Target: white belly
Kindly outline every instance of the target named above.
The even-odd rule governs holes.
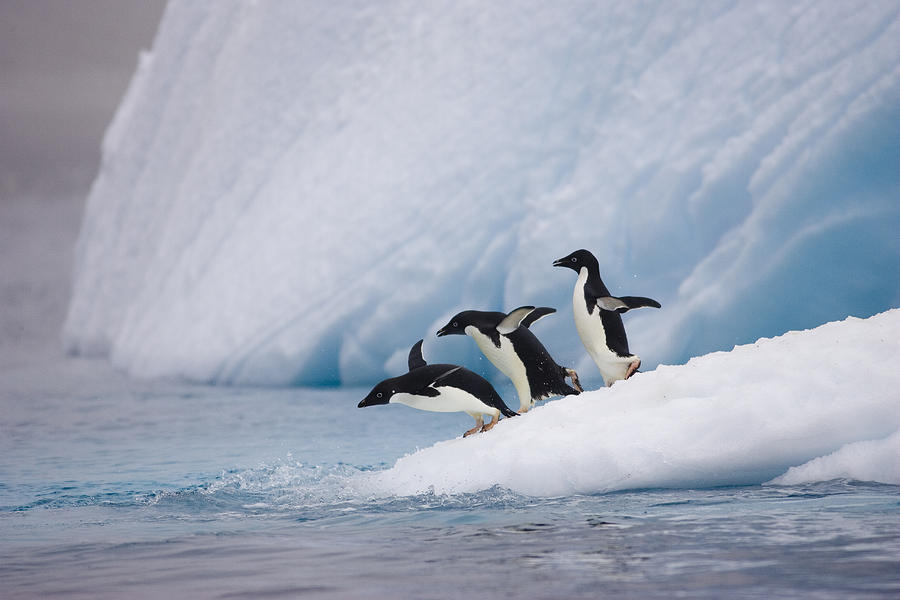
[[[447,386],[442,386],[435,388],[441,395],[434,397],[422,396],[405,393],[394,394],[390,399],[390,403],[400,403],[421,410],[436,412],[465,412],[473,415],[486,414],[497,417],[501,411],[487,405],[472,394],[458,388]]]
[[[488,359],[493,364],[513,382],[520,400],[520,407],[527,410],[532,406],[531,391],[528,383],[525,365],[516,353],[510,340],[501,334],[500,339],[501,346],[498,348],[489,337],[483,334],[476,328],[468,325],[465,330],[466,334],[473,338],[482,352]]]
[[[601,308],[595,305],[593,313],[588,313],[584,292],[584,286],[588,276],[587,269],[582,267],[573,294],[573,310],[576,329],[588,353],[597,365],[606,384],[610,385],[615,381],[625,378],[629,366],[637,357],[621,357],[609,349],[606,343],[606,335],[600,315]]]

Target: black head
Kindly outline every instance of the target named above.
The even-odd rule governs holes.
[[[358,408],[379,405],[388,404],[395,392],[393,379],[386,379],[375,386],[363,400],[358,403]]]
[[[463,311],[454,316],[450,320],[445,326],[438,330],[437,335],[439,337],[447,335],[465,335],[465,330],[467,326],[476,324],[479,319],[480,311]]]
[[[553,266],[569,268],[577,272],[583,267],[590,269],[595,268],[599,271],[599,266],[598,262],[591,252],[584,249],[579,249],[564,257],[554,261]]]

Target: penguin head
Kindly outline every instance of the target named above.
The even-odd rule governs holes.
[[[450,319],[446,325],[437,331],[436,336],[441,337],[447,335],[466,335],[465,330],[467,326],[474,325],[480,311],[473,311],[469,310],[460,312]]]
[[[583,249],[579,249],[564,257],[553,262],[553,266],[560,267],[566,267],[578,272],[583,267],[590,269],[594,268],[599,271],[599,263],[590,251]]]
[[[396,392],[393,379],[386,379],[375,386],[363,400],[358,403],[358,408],[362,408],[370,406],[380,405],[389,403],[391,398]]]

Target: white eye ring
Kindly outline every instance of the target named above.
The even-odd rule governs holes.
[[[458,323],[457,322],[453,322],[453,327],[458,327]]]
[[[379,391],[376,395],[377,398],[382,398],[383,394],[380,392]]]
[[[572,257],[571,260],[572,262],[576,262],[577,260],[577,258],[576,257]]]

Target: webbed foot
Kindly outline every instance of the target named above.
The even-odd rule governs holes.
[[[629,379],[633,374],[637,372],[641,364],[641,360],[637,359],[631,363],[628,368],[625,375],[625,379]]]
[[[480,431],[484,425],[482,416],[479,414],[468,413],[475,418],[476,424],[472,429],[466,431],[463,435],[463,437],[467,437]]]
[[[579,379],[576,370],[567,368],[566,372],[572,383],[572,387],[580,394],[584,391]]]

